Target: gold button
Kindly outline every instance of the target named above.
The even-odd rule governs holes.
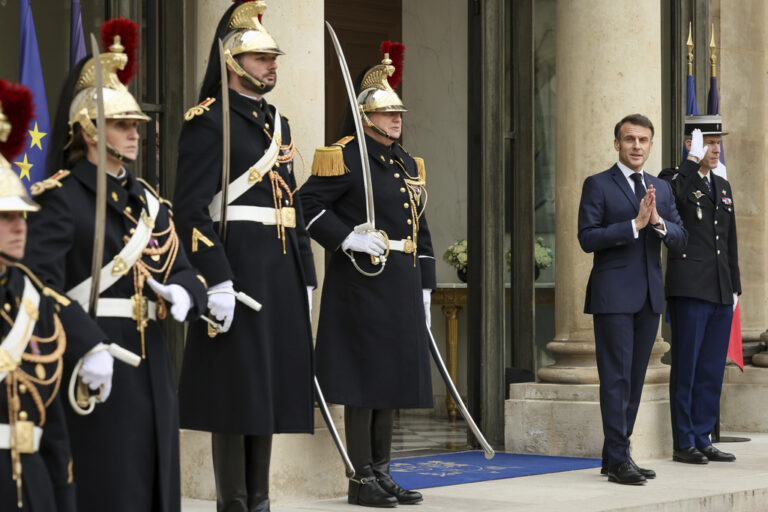
[[[396,178],[396,179],[400,177],[400,174],[398,173],[394,173],[394,178]]]
[[[289,205],[289,200],[285,200],[285,204],[286,206]]]
[[[408,207],[409,209],[409,203],[405,203],[404,202],[403,207],[407,209]]]
[[[256,111],[252,111],[253,116],[256,118],[260,117],[259,116],[258,112]]]
[[[10,303],[5,303],[3,306],[3,307],[6,312],[10,312],[12,307]]]
[[[411,236],[407,236],[406,238],[407,240],[411,240]]]
[[[124,213],[131,214],[132,212],[132,208],[130,206],[126,206],[124,210],[126,212]]]
[[[380,155],[380,158],[383,162],[386,161],[385,157],[382,155]]]
[[[688,256],[684,253],[682,256],[682,258],[686,258]]]
[[[718,255],[722,252],[718,249],[717,252]]]
[[[403,187],[401,187],[400,190],[401,193],[405,193],[406,191],[407,190]]]
[[[393,164],[394,163],[393,159],[389,159],[389,164]]]
[[[719,235],[716,235],[716,240],[719,240]]]
[[[20,411],[18,416],[19,420],[24,421],[26,421],[28,417],[28,416],[27,412],[23,411]]]
[[[717,219],[716,221],[715,219],[714,224],[717,225],[718,223]]]
[[[270,127],[269,123],[265,123],[265,126],[268,130]]]
[[[25,384],[19,384],[18,389],[19,392],[23,394],[27,392],[27,388]]]
[[[407,224],[409,225],[413,224],[412,223],[411,219],[407,219]]]
[[[118,201],[118,195],[114,190],[111,194],[111,198],[116,202]]]
[[[135,233],[135,228],[131,228],[130,227],[129,232],[131,235]]]

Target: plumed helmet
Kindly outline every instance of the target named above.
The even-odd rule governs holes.
[[[274,39],[267,31],[261,23],[262,17],[267,8],[265,0],[247,0],[241,2],[231,15],[227,26],[227,34],[222,40],[225,51],[229,51],[232,56],[247,52],[266,53],[280,55],[285,55]]]
[[[363,113],[380,112],[408,112],[402,101],[394,89],[398,84],[402,76],[402,71],[404,52],[404,46],[399,42],[382,41],[381,46],[382,59],[381,63],[370,68],[363,76],[357,100]]]
[[[40,209],[39,205],[31,200],[20,178],[12,169],[10,162],[14,157],[18,155],[25,142],[29,122],[33,116],[34,108],[32,100],[32,93],[24,86],[0,80],[0,211],[36,211]]]

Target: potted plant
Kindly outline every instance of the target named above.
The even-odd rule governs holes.
[[[534,248],[535,270],[535,278],[538,278],[541,270],[548,268],[553,263],[552,249],[544,244],[543,238],[537,237],[535,241]]]
[[[467,254],[467,241],[464,239],[455,242],[455,243],[448,247],[443,256],[444,261],[453,267],[457,269],[457,275],[459,280],[465,283],[467,279],[467,265],[468,261]]]

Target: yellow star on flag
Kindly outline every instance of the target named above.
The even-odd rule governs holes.
[[[37,146],[42,151],[41,141],[43,137],[47,135],[47,133],[39,131],[37,122],[35,121],[34,130],[28,130],[29,133],[32,139],[31,141],[30,148]]]
[[[20,171],[20,179],[24,179],[25,175],[28,181],[32,181],[31,180],[29,172],[33,165],[34,164],[29,163],[27,158],[27,154],[25,152],[23,162],[14,162],[15,165],[19,167]]]

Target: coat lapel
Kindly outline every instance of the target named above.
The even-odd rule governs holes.
[[[613,179],[617,185],[636,209],[639,207],[639,203],[626,178],[622,172],[617,165],[613,165],[611,174]]]

